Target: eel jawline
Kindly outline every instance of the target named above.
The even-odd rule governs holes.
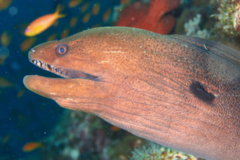
[[[97,76],[92,75],[81,71],[68,69],[66,68],[57,67],[43,62],[38,60],[31,60],[32,63],[37,66],[45,70],[53,73],[62,77],[69,79],[74,78],[83,79],[87,79],[95,81],[99,81],[99,77]]]

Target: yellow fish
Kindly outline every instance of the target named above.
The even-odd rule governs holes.
[[[35,36],[41,33],[47,29],[54,24],[54,23],[57,19],[62,18],[66,16],[65,14],[59,14],[60,8],[62,6],[58,5],[56,10],[55,13],[51,14],[48,14],[40,17],[35,20],[31,23],[30,24],[26,29],[24,33],[27,36]]]

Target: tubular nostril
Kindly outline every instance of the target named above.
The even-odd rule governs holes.
[[[35,53],[36,50],[33,48],[30,50],[32,53]]]

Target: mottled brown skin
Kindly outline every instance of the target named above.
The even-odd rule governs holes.
[[[29,56],[30,60],[36,59],[52,65],[84,72],[98,77],[98,80],[80,79],[49,78],[38,76],[25,76],[24,81],[25,86],[32,91],[43,96],[55,100],[61,107],[92,113],[104,119],[110,123],[126,130],[136,135],[174,149],[186,152],[202,158],[219,160],[234,159],[239,159],[240,155],[240,52],[214,42],[196,38],[180,36],[165,36],[143,30],[124,27],[106,27],[88,30],[58,41],[44,43],[34,48],[34,53],[30,51]],[[69,47],[67,54],[60,56],[56,54],[55,47],[59,44],[65,44]]]

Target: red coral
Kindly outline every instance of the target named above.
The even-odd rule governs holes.
[[[150,6],[143,2],[138,2],[140,1],[135,2],[123,10],[119,19],[116,24],[116,26],[125,26],[139,28],[151,31],[162,34],[168,34],[173,28],[175,24],[175,17],[171,15],[165,15],[165,14],[178,7],[180,3],[181,0],[151,0],[150,5]]]

